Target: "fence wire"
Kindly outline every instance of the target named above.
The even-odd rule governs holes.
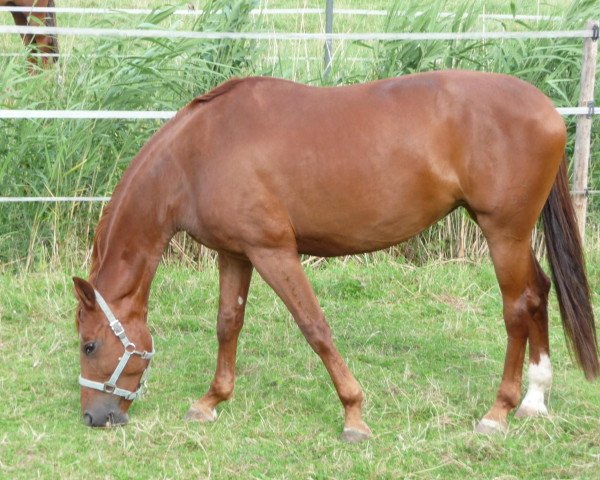
[[[459,32],[415,33],[410,32],[378,33],[331,33],[325,32],[315,33],[293,32],[206,32],[145,29],[89,28],[68,27],[13,26],[2,25],[0,29],[0,34],[41,35],[46,34],[80,36],[142,38],[178,38],[203,40],[220,39],[278,40],[365,41],[409,41],[454,40],[521,39],[592,38],[595,33],[592,29],[582,30],[530,31],[524,32]],[[132,120],[153,119],[169,119],[175,115],[176,111],[125,111],[13,110],[0,110],[0,118],[9,119],[128,119]],[[5,11],[106,14],[111,13],[150,14],[153,10],[141,9],[108,9],[74,8],[0,7],[0,12]],[[106,202],[110,200],[108,196],[92,197],[47,197],[0,197],[0,203],[37,202]],[[591,106],[585,107],[567,107],[556,109],[563,115],[599,115],[600,110]],[[254,9],[254,13],[286,14],[299,13],[324,13],[323,9]],[[336,14],[344,13],[348,14],[387,15],[386,11],[347,9],[349,10],[335,10]],[[175,10],[176,15],[202,15],[202,10]],[[498,17],[503,19],[516,18],[516,16],[486,14],[486,18]],[[582,192],[574,192],[588,195],[599,194],[599,190],[586,190]],[[530,20],[545,18],[541,16],[523,16]]]
[[[427,33],[415,32],[336,33],[319,32],[315,33],[301,32],[221,32],[144,29],[96,28],[31,26],[15,26],[5,25],[0,27],[0,34],[39,35],[51,35],[134,38],[162,38],[208,40],[228,39],[237,40],[245,39],[252,40],[316,40],[327,41],[332,40],[345,41],[404,41],[469,40],[514,39],[547,39],[570,38],[592,38],[594,34],[592,29],[576,30],[529,31],[507,31],[493,32],[489,31],[457,32],[431,32]]]

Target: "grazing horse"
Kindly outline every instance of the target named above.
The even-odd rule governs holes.
[[[566,337],[588,379],[597,376],[599,370],[594,322],[580,243],[569,193],[565,155],[566,128],[550,100],[533,86],[510,76],[463,71],[439,71],[350,86],[319,88],[271,78],[233,79],[191,102],[147,142],[128,167],[97,227],[89,281],[74,277],[81,362],[81,403],[84,421],[90,427],[126,423],[128,407],[138,394],[155,348],[146,322],[149,289],[164,248],[176,231],[186,231],[199,242],[219,252],[220,295],[217,322],[218,353],[214,378],[206,394],[193,403],[186,416],[189,420],[215,421],[216,405],[232,396],[238,336],[242,327],[251,275],[254,268],[282,299],[311,347],[323,361],[346,412],[342,437],[350,442],[367,438],[371,432],[362,417],[363,392],[334,345],[330,329],[299,260],[299,254],[338,256],[385,249],[413,236],[460,206],[466,209],[481,228],[487,240],[501,291],[508,341],[504,371],[495,402],[475,429],[482,433],[504,432],[508,414],[519,403],[525,350],[529,341],[529,386],[517,416],[546,414],[544,396],[551,382],[547,306],[550,283],[532,252],[531,233],[542,211],[547,247]]]
[[[33,44],[35,53],[29,57],[29,61],[32,66],[37,65],[36,54],[42,54],[42,64],[45,68],[49,63],[49,55],[52,55],[53,62],[57,62],[59,50],[57,35],[28,35],[21,35],[25,46],[28,47]],[[28,13],[16,11],[11,13],[13,17],[15,24],[19,26],[41,26],[56,27],[56,14],[53,12],[36,12]],[[33,7],[46,8],[55,6],[54,0],[0,0],[0,6]]]

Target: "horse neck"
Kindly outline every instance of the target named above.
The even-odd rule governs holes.
[[[187,176],[169,142],[193,117],[189,114],[195,112],[192,103],[183,109],[151,138],[132,161],[116,189],[98,226],[94,243],[90,281],[106,299],[115,301],[124,299],[134,302],[131,312],[146,307],[150,286],[165,248],[175,232],[184,228],[189,218],[193,217],[193,201],[187,197]]]
[[[128,169],[105,212],[97,229],[93,252],[90,280],[97,290],[109,301],[130,304],[126,311],[138,312],[147,306],[149,289],[164,250],[175,231],[179,218],[179,210],[173,206],[175,193],[173,187],[169,188],[169,182],[162,182],[160,172],[146,161],[146,165]]]

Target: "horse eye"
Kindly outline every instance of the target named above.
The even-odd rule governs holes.
[[[95,351],[96,347],[96,343],[94,342],[90,342],[84,345],[84,351],[86,355],[89,355]]]

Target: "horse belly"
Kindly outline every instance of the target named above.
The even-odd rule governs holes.
[[[416,212],[413,216],[405,212],[396,219],[390,219],[389,223],[375,225],[368,222],[362,223],[353,223],[350,228],[341,228],[334,230],[327,228],[317,229],[314,224],[311,228],[296,234],[297,249],[299,253],[326,257],[331,256],[349,255],[380,250],[396,245],[414,236],[444,216],[448,211],[442,213],[424,212]]]
[[[429,180],[425,182],[417,180],[416,175],[405,174],[398,180],[391,179],[366,193],[351,189],[338,192],[315,190],[311,196],[309,192],[302,196],[301,205],[288,205],[289,218],[294,230],[299,253],[323,256],[346,255],[380,250],[400,243],[414,236],[444,216],[456,206],[456,199],[452,188],[445,188],[442,181]]]

